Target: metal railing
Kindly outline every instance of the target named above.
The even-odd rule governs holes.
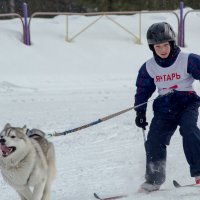
[[[30,39],[29,43],[31,44],[31,23],[33,18],[37,16],[49,16],[66,15],[66,38],[65,38],[67,42],[70,42],[76,38],[85,31],[105,16],[106,18],[118,26],[134,38],[135,42],[136,43],[141,44],[141,34],[142,18],[142,14],[161,13],[169,13],[174,14],[177,20],[177,24],[178,30],[177,29],[178,35],[178,42],[179,40],[179,18],[175,11],[167,10],[169,11],[141,11],[121,12],[107,12],[79,13],[59,12],[36,12],[32,14],[29,20],[28,26],[29,32],[29,39]],[[69,37],[69,16],[73,16],[71,15],[88,16],[99,16],[99,17],[83,28],[77,33],[73,36]],[[139,31],[138,36],[129,30],[124,26],[115,20],[110,16],[115,15],[134,15],[137,14],[139,15]]]
[[[200,10],[189,10],[191,11],[187,11],[184,16],[183,21],[183,47],[185,47],[185,31],[186,25],[185,24],[186,18],[190,13],[199,12],[200,12]]]
[[[9,17],[7,18],[11,17],[15,17],[20,19],[22,25],[22,29],[23,41],[25,44],[25,33],[24,22],[22,16],[16,13],[6,13],[4,14],[0,14],[0,18],[4,17],[2,18]]]
[[[136,42],[137,40],[138,42],[139,38],[126,28],[122,25],[120,24],[109,16],[107,15],[125,15],[130,14],[128,15],[139,13],[137,12],[107,12],[101,13],[103,12],[89,13],[78,13],[60,12],[36,12],[31,15],[28,25],[30,36],[29,34],[30,42],[31,44],[31,22],[34,17],[39,16],[53,16],[62,15],[66,15],[66,38],[65,38],[67,42],[70,42],[76,38],[81,34],[84,32],[97,22],[104,16],[108,17],[106,18],[108,19],[120,27],[128,33],[135,38]],[[71,15],[88,16],[99,16],[99,17],[80,30],[80,31],[73,36],[69,37],[69,16],[73,16]]]

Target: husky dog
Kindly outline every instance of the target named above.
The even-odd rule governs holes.
[[[9,124],[6,124],[4,128],[0,134],[0,167],[2,175],[5,181],[14,188],[21,198],[21,200],[50,200],[50,193],[52,180],[54,179],[56,173],[55,160],[55,156],[54,147],[52,143],[45,139],[44,135],[45,135],[42,131],[35,129],[31,130],[31,135],[26,126],[22,128],[17,127],[13,127]],[[30,136],[27,136],[28,131]]]

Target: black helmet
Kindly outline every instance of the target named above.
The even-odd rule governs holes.
[[[149,45],[152,45],[166,42],[170,41],[174,41],[175,43],[175,33],[172,28],[171,25],[165,22],[160,22],[162,23],[156,23],[150,26],[147,32],[147,40]]]

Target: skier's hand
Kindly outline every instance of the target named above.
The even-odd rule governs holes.
[[[136,112],[136,116],[135,121],[136,126],[140,127],[138,128],[144,128],[142,129],[146,130],[146,127],[148,124],[146,120],[146,113],[141,111],[137,111],[139,112]]]

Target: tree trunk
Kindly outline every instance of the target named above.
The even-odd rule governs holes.
[[[9,0],[9,4],[10,10],[11,13],[15,13],[15,0]]]

